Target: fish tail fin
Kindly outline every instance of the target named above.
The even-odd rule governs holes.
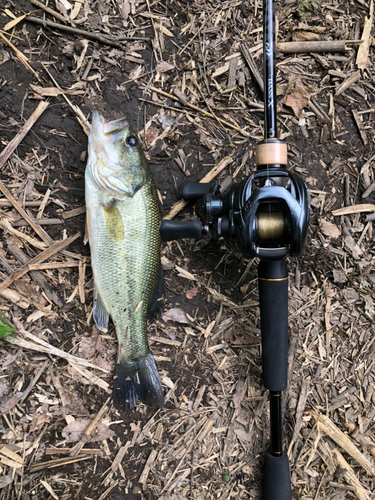
[[[161,385],[160,377],[152,354],[150,351],[147,356],[136,360],[130,361],[121,360],[115,367],[115,373],[113,391],[113,400],[115,408],[121,410],[128,410],[135,407],[138,399],[148,406],[160,408],[164,406],[164,394]]]

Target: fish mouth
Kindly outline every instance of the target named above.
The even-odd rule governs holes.
[[[115,141],[122,139],[123,131],[129,128],[130,124],[127,118],[124,116],[120,118],[107,122],[102,113],[98,109],[94,109],[92,116],[92,129],[94,135],[103,134],[107,137],[112,136],[112,140]]]

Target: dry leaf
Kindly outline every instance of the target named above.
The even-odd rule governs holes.
[[[321,34],[310,32],[312,31],[303,31],[297,30],[293,32],[292,37],[293,41],[319,41],[322,39],[320,35]]]
[[[191,299],[192,299],[197,295],[198,291],[198,287],[194,287],[186,292],[186,298]]]
[[[67,440],[72,442],[76,442],[80,440],[83,434],[91,422],[91,420],[87,419],[83,419],[81,420],[77,420],[67,425],[62,431],[62,437]],[[115,437],[115,432],[110,429],[104,423],[99,423],[94,434],[87,442],[96,442]]]
[[[341,230],[334,224],[330,222],[323,218],[318,222],[320,222],[320,226],[321,230],[324,235],[334,239],[340,237],[341,233]]]
[[[125,0],[125,1],[122,7],[121,11],[121,15],[123,19],[127,20],[131,11],[131,7],[130,2],[129,0]]]
[[[139,432],[141,429],[138,424],[136,424],[133,422],[131,422],[130,425],[130,430],[133,432]]]
[[[241,403],[243,400],[246,394],[247,388],[247,383],[241,380],[237,382],[235,392],[232,399],[234,406],[237,409],[241,407]]]
[[[165,61],[160,61],[156,66],[156,71],[163,73],[171,70],[175,68],[175,65],[169,63]]]
[[[165,321],[172,321],[184,324],[189,324],[191,323],[187,317],[185,312],[181,309],[179,308],[173,308],[163,314],[162,319]]]
[[[10,57],[9,53],[5,50],[0,50],[0,65],[4,64],[6,62],[10,59]]]
[[[297,118],[303,118],[303,109],[308,103],[310,99],[311,93],[309,87],[305,84],[303,82],[299,76],[292,75],[289,80],[287,90],[282,102],[286,105],[292,108]]]

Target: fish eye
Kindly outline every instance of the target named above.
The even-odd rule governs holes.
[[[138,140],[136,136],[132,135],[131,135],[126,138],[126,144],[132,147],[136,147],[138,144]]]

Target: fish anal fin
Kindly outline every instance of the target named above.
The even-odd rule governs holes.
[[[93,318],[95,323],[99,329],[104,332],[107,332],[108,330],[109,313],[108,313],[104,304],[96,288],[94,288],[93,312]]]
[[[121,242],[124,238],[124,228],[122,218],[120,213],[118,209],[115,204],[112,206],[103,206],[105,223],[106,229],[109,236],[112,240]]]
[[[164,403],[164,395],[161,384],[160,377],[152,354],[150,351],[147,356],[131,361],[126,361],[122,359],[115,367],[115,372],[113,390],[113,400],[115,408],[119,410],[128,410],[135,407],[138,399],[148,406],[159,408],[163,407]]]

